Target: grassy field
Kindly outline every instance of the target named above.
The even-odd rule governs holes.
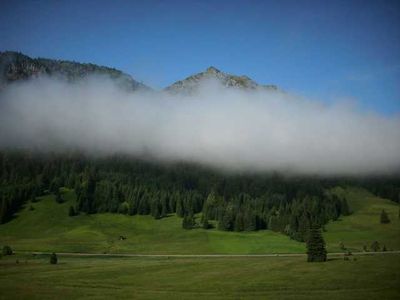
[[[183,230],[181,224],[183,220],[173,215],[156,221],[150,216],[130,216],[106,213],[107,214],[81,215],[74,217],[68,217],[68,208],[74,200],[74,193],[70,192],[64,195],[68,202],[61,204],[56,203],[53,196],[45,196],[38,202],[32,204],[35,210],[29,210],[29,204],[13,221],[0,226],[0,245],[7,244],[18,250],[41,251],[74,252],[118,253],[173,254],[201,254],[222,253],[235,254],[285,252],[305,252],[304,244],[296,242],[281,234],[269,231],[252,232],[246,233],[224,232],[215,229],[209,230],[200,229],[190,230]],[[120,234],[128,238],[125,240],[119,240]]]
[[[181,228],[181,219],[173,215],[160,220],[155,220],[149,216],[129,216],[114,214],[81,215],[74,217],[68,217],[69,206],[75,202],[75,196],[73,191],[67,191],[65,195],[66,202],[62,204],[55,203],[54,196],[44,196],[38,202],[29,204],[11,221],[0,226],[0,245],[11,245],[15,250],[38,251],[112,253],[173,254],[250,254],[273,253],[305,253],[305,245],[289,239],[287,236],[267,230],[256,232],[241,233],[199,229],[185,230]],[[340,241],[353,251],[361,250],[365,243],[368,247],[375,239],[390,249],[400,250],[400,223],[398,217],[398,206],[393,202],[376,197],[363,190],[351,188],[345,190],[338,188],[333,191],[339,194],[345,194],[354,213],[326,226],[327,230],[324,234],[327,244],[328,251],[335,252],[340,250],[339,245]],[[379,215],[383,208],[388,212],[392,223],[383,225],[379,223]],[[119,235],[127,236],[126,240],[119,241]],[[32,204],[34,210],[29,209]]]
[[[59,257],[59,265],[50,265],[47,257],[32,258],[32,256],[13,256],[0,259],[0,299],[109,299],[113,298],[124,299],[296,299],[400,299],[400,256],[395,254],[390,255],[362,256],[355,260],[345,261],[340,258],[332,259],[325,263],[306,263],[304,258],[294,257],[240,258],[100,258]]]
[[[388,250],[400,250],[400,230],[399,205],[391,201],[379,198],[362,189],[352,188],[345,189],[337,188],[332,191],[337,194],[346,196],[348,200],[350,207],[354,212],[351,216],[342,217],[339,221],[329,223],[326,227],[327,231],[323,234],[327,244],[328,251],[334,252],[339,251],[339,243],[342,242],[349,249],[355,251],[359,251],[363,249],[363,245],[366,245],[368,249],[373,241],[378,241],[382,246],[385,245]],[[380,214],[383,208],[389,215],[391,222],[390,224],[380,224]]]
[[[0,226],[0,246],[7,244],[20,252],[16,255],[0,258],[0,299],[108,299],[112,298],[143,299],[296,299],[400,299],[400,254],[392,254],[352,257],[348,262],[339,257],[333,257],[326,263],[306,263],[304,257],[251,257],[185,258],[165,257],[161,258],[147,257],[128,258],[116,257],[73,257],[59,256],[59,265],[50,265],[48,256],[33,256],[22,251],[163,254],[251,254],[274,253],[305,253],[305,245],[294,241],[281,234],[268,231],[245,233],[226,232],[198,229],[184,231],[181,227],[181,220],[174,215],[157,221],[149,216],[129,216],[114,214],[99,214],[68,217],[68,207],[75,202],[74,192],[68,190],[65,195],[66,203],[57,204],[53,196],[42,197],[38,202],[29,204],[11,221]],[[328,251],[337,253],[341,241],[352,251],[362,250],[363,245],[369,246],[375,239],[389,249],[400,250],[400,223],[398,217],[398,204],[373,196],[364,190],[352,188],[345,189],[337,188],[331,192],[346,195],[354,214],[328,224],[324,233]],[[382,208],[388,211],[391,224],[379,224],[379,218]],[[119,241],[119,235],[127,236],[127,240]]]

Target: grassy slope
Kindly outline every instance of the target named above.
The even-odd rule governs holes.
[[[350,207],[354,212],[352,215],[342,218],[338,221],[329,223],[326,227],[327,231],[324,235],[327,244],[328,252],[340,251],[338,246],[341,240],[347,248],[356,251],[361,251],[364,244],[369,248],[372,242],[376,240],[382,245],[386,245],[388,250],[400,250],[400,229],[399,206],[394,202],[377,197],[362,189],[352,188],[343,189],[337,188],[332,191],[337,194],[346,196],[348,200]],[[391,222],[390,224],[380,224],[380,214],[383,208],[389,215]]]
[[[149,216],[129,216],[114,214],[81,215],[76,217],[68,217],[68,207],[75,202],[74,192],[66,192],[65,197],[67,202],[63,204],[57,204],[52,196],[43,197],[39,202],[33,203],[34,211],[28,210],[29,205],[12,221],[0,226],[0,245],[7,244],[18,250],[51,251],[61,252],[132,253],[155,254],[205,254],[218,253],[235,254],[272,253],[286,253],[305,252],[304,244],[293,241],[281,234],[268,231],[263,231],[247,233],[223,232],[214,229],[210,230],[197,229],[193,230],[182,230],[181,225],[181,220],[174,215],[158,221]],[[395,203],[375,197],[363,190],[351,188],[345,190],[338,188],[334,192],[340,194],[346,194],[354,214],[339,221],[330,223],[326,226],[327,230],[324,234],[329,251],[339,251],[338,245],[340,241],[354,251],[361,250],[364,244],[370,245],[372,241],[377,240],[391,249],[400,250],[400,223],[398,217],[398,207]],[[388,213],[393,223],[384,225],[379,224],[379,214],[383,207]],[[123,235],[128,238],[122,242],[118,240],[119,235]]]
[[[7,257],[0,260],[0,299],[124,299],[253,299],[385,299],[400,299],[400,255],[379,256],[358,257],[357,261],[331,260],[326,263],[306,263],[303,258],[272,257],[264,258],[178,258],[165,259],[147,258],[73,258],[59,257],[59,265],[50,265],[47,258],[42,258]],[[15,263],[16,258],[20,259],[19,264]]]
[[[305,252],[304,244],[296,242],[281,234],[267,231],[240,233],[198,229],[192,230],[184,230],[181,226],[182,220],[174,215],[160,220],[155,220],[149,216],[128,216],[108,213],[104,214],[84,215],[73,217],[68,217],[68,210],[74,199],[74,193],[70,192],[65,195],[67,202],[62,204],[57,204],[52,196],[43,197],[39,202],[33,204],[35,209],[31,211],[26,208],[12,221],[0,226],[0,245],[7,244],[18,250],[24,250],[70,252],[123,253],[123,252],[151,254],[198,254],[221,253],[259,253],[282,252]],[[127,236],[126,240],[118,241],[120,235]]]

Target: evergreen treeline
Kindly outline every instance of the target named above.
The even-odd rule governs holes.
[[[366,179],[361,182],[361,185],[376,195],[383,198],[389,199],[395,202],[400,203],[400,177],[384,177],[382,178]]]
[[[154,163],[123,156],[117,156],[98,158],[89,158],[79,154],[36,154],[24,152],[0,152],[0,223],[7,222],[20,207],[24,203],[46,193],[59,194],[60,187],[67,187],[75,190],[77,197],[77,206],[71,208],[69,214],[111,212],[132,215],[152,215],[156,220],[174,212],[183,219],[183,227],[188,229],[198,226],[208,229],[215,223],[220,230],[235,231],[250,231],[265,229],[282,232],[299,241],[306,241],[311,225],[321,227],[330,220],[335,220],[341,215],[351,214],[346,198],[339,198],[326,192],[327,188],[339,184],[334,179],[326,180],[309,177],[295,177],[287,178],[274,174],[225,174],[196,165],[183,163],[167,164]],[[202,213],[201,224],[195,224],[194,214]]]

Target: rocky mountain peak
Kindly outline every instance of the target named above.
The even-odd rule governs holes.
[[[221,73],[222,72],[213,66],[211,66],[206,69],[206,73],[213,74]]]
[[[214,79],[220,82],[222,86],[233,88],[237,88],[253,90],[258,89],[265,89],[275,91],[277,90],[277,87],[273,85],[260,85],[247,76],[243,75],[239,76],[233,75],[223,72],[219,70],[213,66],[210,66],[203,72],[198,73],[190,76],[183,80],[178,81],[164,89],[172,93],[176,93],[191,94],[195,92],[199,88],[200,84],[207,80]]]

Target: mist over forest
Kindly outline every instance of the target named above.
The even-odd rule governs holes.
[[[328,105],[278,90],[227,88],[215,80],[204,80],[195,93],[183,94],[149,90],[130,92],[126,91],[107,78],[91,76],[82,81],[72,83],[45,77],[10,84],[0,94],[0,149],[20,148],[44,151],[80,150],[90,155],[124,154],[149,157],[154,160],[173,162],[181,161],[198,163],[231,171],[275,171],[299,174],[332,175],[375,175],[396,173],[400,166],[400,116],[385,116],[359,109],[356,105],[344,102]]]

